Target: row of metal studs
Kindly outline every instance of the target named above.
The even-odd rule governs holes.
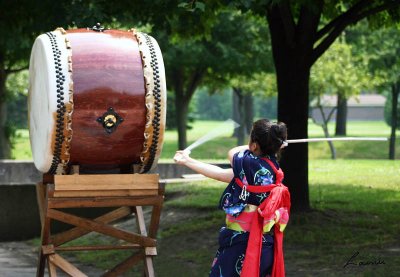
[[[51,43],[54,61],[56,74],[56,80],[57,102],[57,106],[56,135],[52,163],[48,173],[52,174],[56,174],[59,163],[61,163],[61,159],[60,157],[62,148],[62,144],[64,140],[64,115],[66,111],[66,108],[64,104],[64,93],[63,86],[65,81],[65,77],[62,72],[61,63],[61,52],[58,47],[54,34],[50,32],[46,33],[49,38]]]
[[[154,46],[150,38],[147,34],[144,34],[145,39],[151,55],[151,59],[150,64],[152,68],[153,74],[154,85],[153,94],[155,101],[154,105],[155,109],[154,117],[152,122],[153,130],[153,136],[152,143],[149,150],[150,152],[150,156],[148,162],[145,166],[143,172],[146,172],[150,170],[154,161],[156,155],[160,130],[161,105],[161,83],[159,73],[158,63]]]

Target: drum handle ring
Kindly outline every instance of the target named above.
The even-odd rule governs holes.
[[[87,30],[90,30],[98,32],[104,32],[105,28],[106,27],[101,26],[101,23],[96,23],[96,25],[91,28],[87,27]]]
[[[109,107],[109,108],[102,116],[97,118],[97,122],[99,122],[103,127],[108,134],[110,134],[115,131],[118,125],[124,121],[124,119],[117,113],[116,113],[112,107]]]

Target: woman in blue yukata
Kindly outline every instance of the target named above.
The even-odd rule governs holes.
[[[283,253],[281,264],[272,272],[274,260],[274,233],[285,228],[288,218],[289,204],[274,208],[271,213],[264,212],[258,208],[272,194],[272,188],[278,187],[287,189],[283,192],[288,193],[287,188],[282,185],[283,174],[279,167],[277,157],[287,137],[287,129],[284,123],[271,122],[265,118],[254,122],[248,145],[236,147],[230,150],[228,155],[232,168],[226,169],[198,161],[192,158],[185,151],[177,151],[174,160],[179,164],[184,165],[201,174],[220,181],[230,183],[222,194],[219,206],[226,214],[226,226],[221,228],[219,236],[219,248],[213,261],[209,277],[257,276],[264,277],[274,272],[274,276],[284,276]],[[259,234],[259,246],[250,246],[249,239],[254,222],[259,214],[262,216]],[[255,251],[257,258],[244,259],[248,256],[254,256],[250,250]],[[270,229],[279,222],[279,229]],[[249,267],[246,273],[241,272],[243,267]],[[276,273],[279,267],[283,267],[283,272]],[[281,198],[281,194],[274,193],[277,197]],[[290,202],[290,194],[286,200]],[[257,247],[262,251],[256,251]],[[250,259],[255,260],[251,263]]]

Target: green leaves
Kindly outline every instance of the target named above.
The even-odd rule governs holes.
[[[310,92],[312,97],[320,96],[324,94],[339,94],[343,95],[347,98],[350,96],[358,94],[364,89],[368,88],[371,78],[366,69],[366,65],[354,56],[352,52],[352,46],[342,41],[336,41],[312,67],[311,72]]]
[[[9,75],[6,82],[6,100],[8,100],[16,98],[19,94],[27,96],[28,92],[28,70],[23,70],[23,71]]]
[[[197,10],[204,12],[205,10],[206,5],[202,2],[198,1],[193,0],[195,1],[185,2],[183,2],[178,5],[179,8],[183,8],[187,10],[188,11],[193,12]]]

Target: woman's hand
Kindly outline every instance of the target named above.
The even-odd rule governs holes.
[[[231,181],[234,176],[232,168],[222,168],[218,166],[202,162],[197,160],[190,157],[190,151],[178,150],[173,159],[178,164],[186,166],[196,172],[210,178],[220,181],[228,183]]]
[[[188,151],[181,150],[177,151],[173,159],[177,164],[184,165],[189,162],[191,158],[189,156],[190,152]]]

